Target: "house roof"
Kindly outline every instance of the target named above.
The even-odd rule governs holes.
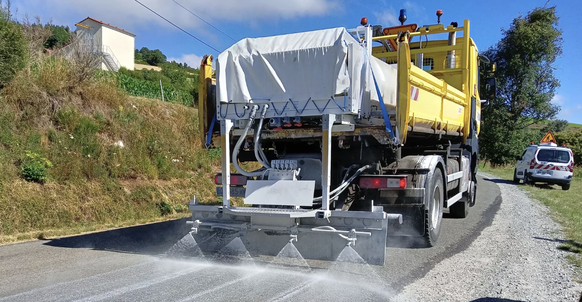
[[[136,35],[132,33],[120,28],[104,22],[94,19],[90,17],[88,17],[79,22],[77,23],[82,23],[87,20],[90,20],[95,22],[112,29],[120,31],[129,35],[133,37],[137,36]]]

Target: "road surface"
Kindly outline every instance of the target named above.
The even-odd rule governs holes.
[[[10,245],[0,247],[0,301],[312,301],[421,301],[430,297],[433,285],[444,289],[449,281],[462,281],[466,273],[472,273],[474,278],[463,287],[439,294],[434,301],[550,301],[537,294],[519,293],[509,297],[498,289],[514,279],[495,275],[496,271],[483,269],[494,265],[485,263],[472,272],[464,271],[486,256],[463,263],[461,267],[453,267],[467,257],[463,255],[474,249],[481,251],[505,249],[506,246],[496,246],[481,242],[496,236],[490,231],[499,226],[496,216],[507,202],[501,194],[500,186],[511,186],[495,179],[480,178],[476,204],[467,219],[444,219],[438,246],[430,249],[400,247],[398,242],[387,248],[387,259],[385,267],[357,266],[335,262],[308,262],[312,267],[288,269],[246,261],[234,264],[219,264],[196,259],[178,260],[160,256],[190,230],[184,220],[167,222],[57,239],[43,240]],[[570,271],[565,273],[563,285],[570,298],[579,293],[577,285],[571,283]],[[533,244],[541,244],[556,254],[556,242],[531,238],[523,238]],[[511,260],[500,254],[488,260],[495,263]],[[470,295],[454,293],[483,287],[486,282],[486,289],[469,291]],[[450,270],[454,275],[430,275]],[[538,276],[516,277],[521,281]],[[499,299],[493,297],[506,297],[519,300]],[[479,268],[484,270],[483,277],[478,273]],[[495,233],[504,233],[508,227]],[[508,242],[496,242],[503,245]]]

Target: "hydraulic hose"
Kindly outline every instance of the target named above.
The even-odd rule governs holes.
[[[258,105],[252,105],[251,109],[248,122],[242,134],[239,138],[237,142],[233,151],[232,157],[232,161],[235,168],[238,171],[243,175],[248,177],[252,177],[261,176],[263,173],[263,171],[257,171],[249,172],[241,168],[238,163],[238,153],[243,141],[244,141],[254,121],[257,111],[259,107]]]
[[[265,155],[262,150],[262,148],[260,142],[260,135],[262,128],[264,119],[266,115],[269,105],[265,104],[262,109],[260,118],[258,126],[254,136],[254,153],[257,160],[264,167],[268,169],[270,168],[270,164],[268,162]]]
[[[366,165],[357,170],[350,178],[346,180],[346,178],[349,173],[349,172],[353,166],[349,168],[347,173],[342,182],[337,188],[330,192],[330,199],[334,199],[340,195],[349,185],[349,184],[363,172],[366,170],[375,167],[372,165]],[[322,196],[313,199],[314,203],[316,201],[320,201],[322,200]]]

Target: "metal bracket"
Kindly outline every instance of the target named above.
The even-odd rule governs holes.
[[[346,236],[342,234],[337,234],[341,237],[347,240],[347,246],[355,246],[356,240],[357,240],[356,235],[356,231],[355,229],[351,229],[348,234],[347,236]]]
[[[196,234],[198,233],[199,227],[201,223],[199,220],[194,220],[196,221],[192,221],[191,224],[192,224],[191,233]]]
[[[329,222],[329,218],[331,215],[331,211],[329,210],[326,210],[322,211],[317,211],[315,217],[319,219],[327,219]]]
[[[322,211],[329,211],[329,205],[331,201],[330,197],[331,171],[331,153],[332,133],[331,133],[334,121],[336,120],[335,114],[324,114],[322,117],[322,130],[323,134],[322,141],[322,189]],[[329,214],[323,214],[327,217],[320,217],[325,218],[329,217]],[[319,219],[319,212],[318,217]]]

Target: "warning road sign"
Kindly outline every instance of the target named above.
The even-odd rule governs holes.
[[[552,142],[557,144],[556,140],[555,140],[554,136],[551,131],[548,131],[545,135],[541,141],[541,143],[548,143]]]

